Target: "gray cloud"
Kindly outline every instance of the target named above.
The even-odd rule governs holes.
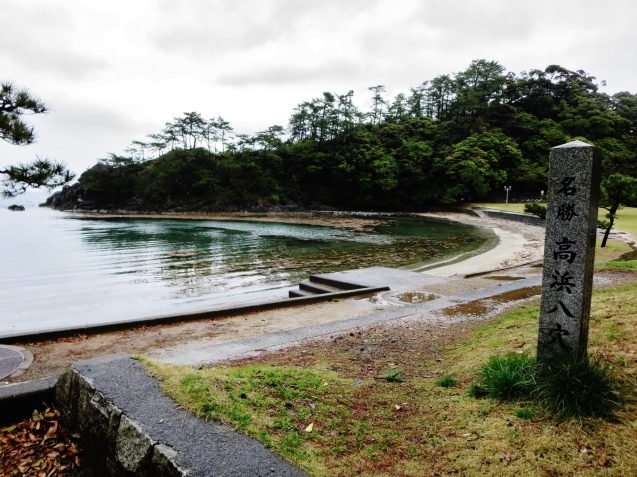
[[[21,64],[26,69],[36,74],[52,74],[69,79],[82,79],[99,72],[109,65],[106,61],[87,52],[81,51],[82,45],[74,35],[75,27],[70,10],[62,6],[36,5],[8,0],[4,0],[0,20],[0,42],[3,46],[0,56],[4,64]]]
[[[248,68],[242,68],[230,73],[220,75],[213,83],[225,86],[238,87],[262,85],[277,86],[296,83],[307,83],[320,84],[348,78],[353,79],[362,75],[363,69],[358,63],[341,60],[323,61],[307,66],[295,64],[281,64],[264,67]]]
[[[321,2],[303,2],[296,0],[282,0],[247,2],[229,2],[225,0],[197,0],[186,3],[175,0],[163,0],[160,4],[160,12],[148,33],[154,46],[163,51],[175,54],[185,54],[195,57],[214,58],[223,53],[241,52],[279,42],[293,42],[301,39],[308,29],[320,28],[322,33],[329,36],[330,30],[338,29],[357,16],[374,7],[380,0],[352,0],[345,2],[338,0],[325,0]]]

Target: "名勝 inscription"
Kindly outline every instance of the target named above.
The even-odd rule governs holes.
[[[539,362],[550,360],[557,351],[571,350],[581,355],[586,354],[595,246],[601,160],[597,148],[578,140],[552,149],[550,154],[547,216],[541,309],[537,357]]]

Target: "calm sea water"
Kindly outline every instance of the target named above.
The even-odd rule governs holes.
[[[478,249],[490,235],[485,231],[442,221],[397,219],[388,224],[359,232],[329,227],[257,222],[199,220],[152,220],[134,219],[80,220],[69,218],[75,215],[37,207],[47,195],[36,191],[12,201],[0,200],[0,244],[2,268],[0,274],[0,335],[47,330],[209,309],[233,303],[243,303],[287,297],[287,290],[312,273],[321,273],[379,265],[415,269],[427,263]],[[27,206],[25,212],[13,212],[6,209],[12,202]]]

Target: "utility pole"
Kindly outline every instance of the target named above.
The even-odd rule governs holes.
[[[508,201],[509,191],[511,190],[511,186],[504,186],[504,188],[506,192],[506,205],[508,205]]]

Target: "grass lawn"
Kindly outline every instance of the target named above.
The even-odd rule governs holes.
[[[637,367],[637,282],[593,293],[589,350],[603,356],[613,367],[617,382],[621,385],[622,404],[613,419],[585,418],[582,423],[572,420],[559,422],[530,401],[505,402],[469,397],[468,392],[482,365],[492,356],[512,352],[534,354],[540,302],[528,304],[472,328],[470,324],[444,326],[452,330],[447,341],[438,338],[432,324],[413,322],[401,337],[390,324],[367,331],[367,335],[351,333],[327,341],[305,345],[262,356],[248,363],[198,369],[144,361],[151,372],[158,377],[163,388],[182,406],[203,417],[221,420],[256,438],[314,476],[415,476],[452,474],[467,476],[637,475],[637,409],[635,398]],[[373,346],[380,351],[374,355],[367,354]]]
[[[615,223],[614,229],[633,233],[637,233],[637,208],[627,207],[618,211],[617,215],[618,217]],[[512,203],[508,204],[498,203],[479,203],[475,205],[487,208],[490,208],[522,213],[524,212],[524,203]],[[598,218],[601,220],[606,220],[605,217],[608,212],[604,209],[599,208]]]

